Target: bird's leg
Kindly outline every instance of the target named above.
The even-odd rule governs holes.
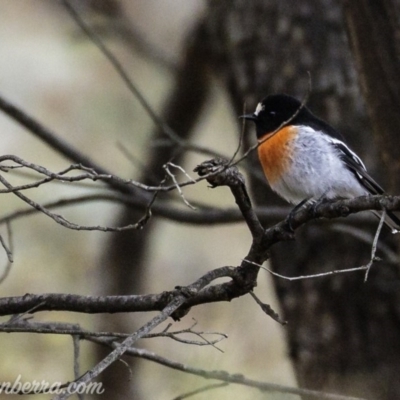
[[[317,213],[316,212],[318,207],[322,204],[327,203],[330,201],[325,195],[325,193],[315,201],[310,208],[313,217],[314,219],[317,215]]]
[[[293,218],[297,211],[305,204],[309,201],[309,198],[306,198],[299,203],[291,210],[286,219],[286,222],[289,230],[293,232],[294,231],[292,225]]]

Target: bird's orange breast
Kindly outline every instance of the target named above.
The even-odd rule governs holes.
[[[280,179],[283,174],[287,171],[290,166],[292,151],[292,141],[296,135],[296,127],[289,126],[283,128],[275,133],[268,133],[258,141],[261,143],[258,148],[258,156],[269,184],[272,184]]]

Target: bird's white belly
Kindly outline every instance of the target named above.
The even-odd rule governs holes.
[[[305,199],[319,200],[322,197],[330,199],[337,198],[350,198],[366,194],[367,192],[358,181],[355,176],[345,165],[340,158],[336,149],[328,142],[317,136],[321,134],[311,129],[303,128],[302,134],[293,139],[293,147],[288,167],[282,177],[271,184],[272,189],[289,202],[297,204]]]

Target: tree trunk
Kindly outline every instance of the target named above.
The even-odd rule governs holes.
[[[372,172],[371,163],[376,155],[359,91],[344,30],[340,5],[337,1],[304,0],[298,1],[257,1],[247,2],[238,1],[210,2],[209,32],[219,63],[220,76],[226,81],[238,114],[242,110],[244,100],[250,110],[268,93],[286,92],[301,98],[307,93],[307,70],[312,75],[312,91],[308,105],[346,135],[349,143],[364,159]],[[400,398],[400,360],[399,273],[397,265],[382,262],[372,268],[367,284],[362,273],[344,274],[326,278],[292,282],[274,277],[276,289],[285,317],[289,322],[287,329],[288,343],[300,386],[362,396],[372,399],[389,399]],[[369,243],[364,243],[346,233],[333,231],[322,222],[314,224],[296,233],[296,242],[279,244],[272,252],[273,269],[283,275],[294,276],[311,274],[365,265],[369,258],[372,239],[375,225],[370,225],[363,234],[371,235]],[[385,15],[381,17],[376,10],[369,14],[374,16],[368,23],[369,35],[360,47],[358,58],[368,60],[365,48],[375,47],[368,39],[374,32],[374,21],[381,24],[375,50],[382,53],[380,59],[373,54],[374,62],[367,65],[387,72],[374,72],[373,85],[362,84],[371,92],[366,98],[373,119],[374,112],[379,118],[373,125],[380,130],[385,123],[387,132],[398,132],[400,128],[397,88],[389,86],[400,70],[389,62],[395,57],[390,51],[397,49],[395,39],[399,37],[388,17],[386,30],[384,25]],[[400,180],[398,172],[398,147],[392,135],[388,142],[384,135],[379,142],[378,153],[389,154],[394,164],[388,171],[392,182]],[[346,2],[352,13],[352,29],[365,28],[360,13],[365,11],[355,3],[379,3],[359,0]],[[253,185],[253,196],[264,205],[276,201],[262,183],[258,182]],[[394,117],[382,118],[389,107],[398,114]],[[383,88],[378,88],[382,81],[376,74],[387,80]]]
[[[182,67],[177,74],[175,88],[171,96],[173,100],[168,103],[163,113],[165,123],[174,130],[181,140],[187,140],[205,101],[209,88],[208,74],[204,62],[207,58],[203,44],[204,29],[200,23],[194,30],[193,35],[194,39],[189,39]],[[144,230],[130,230],[114,234],[111,239],[104,253],[100,267],[107,286],[101,294],[106,295],[139,294],[143,283],[144,271],[146,264],[147,247],[151,239],[155,221],[150,221]],[[102,381],[106,392],[113,393],[113,399],[139,399],[140,395],[137,389],[140,385],[135,381],[136,373],[129,377],[126,367],[123,363],[114,363],[108,370]],[[144,183],[158,185],[164,177],[165,173],[162,166],[172,159],[179,164],[184,156],[182,152],[176,153],[177,146],[172,141],[169,146],[154,146],[150,148],[145,170],[139,180]],[[134,327],[134,323],[124,315],[107,316],[106,329],[118,332],[131,331]],[[126,207],[121,213],[115,225],[123,226],[138,220],[143,216],[143,212],[131,209]],[[163,130],[157,129],[151,135],[154,144],[169,139]],[[110,350],[103,348],[99,348],[99,359],[103,358]],[[130,369],[134,371],[140,361],[139,358],[135,364],[130,360]]]
[[[348,29],[359,70],[363,91],[378,140],[378,149],[371,145],[372,137],[357,82],[343,24],[343,14],[338,0],[252,0],[210,1],[203,28],[198,30],[193,40],[198,45],[198,65],[186,61],[185,70],[203,79],[191,82],[190,92],[179,86],[170,97],[170,107],[165,115],[170,117],[169,123],[180,133],[188,133],[205,100],[205,92],[196,93],[200,84],[207,88],[205,64],[218,73],[226,85],[238,114],[242,112],[244,101],[248,110],[252,110],[258,101],[270,93],[285,92],[303,98],[307,92],[310,71],[312,82],[312,90],[308,105],[319,115],[325,118],[346,136],[350,145],[366,162],[373,176],[378,151],[391,165],[385,170],[390,177],[391,188],[399,188],[398,146],[393,136],[387,136],[400,128],[399,116],[395,115],[399,101],[396,74],[400,69],[393,66],[391,57],[398,61],[398,29],[390,1],[376,2],[364,0],[346,1],[344,7]],[[400,362],[399,273],[397,265],[382,262],[373,266],[367,284],[362,273],[343,274],[325,278],[292,282],[273,278],[284,316],[288,320],[287,339],[300,386],[362,396],[372,399],[400,399]],[[372,237],[365,243],[342,231],[332,230],[323,222],[316,222],[296,233],[296,242],[279,244],[272,251],[272,268],[282,275],[295,276],[360,266],[369,261],[374,225],[369,225],[362,234]],[[253,196],[259,204],[275,204],[279,200],[268,188],[266,182],[253,181]],[[118,255],[130,255],[135,244],[129,239],[120,249],[118,242],[112,246]],[[190,94],[190,123],[177,128],[173,123],[182,120],[189,111],[183,109]],[[120,274],[121,279],[131,282],[129,268]],[[260,168],[253,156],[256,168]]]
[[[399,80],[400,62],[400,5],[398,1],[384,0],[378,2],[371,0],[357,0],[353,1],[343,1],[343,10],[349,39],[358,72],[359,80],[363,95],[366,100],[367,107],[373,128],[375,138],[380,150],[380,156],[384,163],[384,170],[389,171],[388,178],[388,183],[390,190],[399,192],[400,186],[400,148],[399,144],[400,132],[400,84]]]

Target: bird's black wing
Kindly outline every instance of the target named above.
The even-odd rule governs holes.
[[[341,158],[347,167],[355,176],[362,186],[371,194],[383,194],[384,190],[368,173],[365,166],[361,160],[344,142],[343,136],[337,131],[324,121],[314,116],[311,126],[314,129],[321,132],[325,132],[328,134],[324,134],[326,138],[338,152]]]
[[[359,157],[343,142],[339,140],[333,138],[331,141],[332,145],[338,150],[341,158],[349,170],[354,173],[355,176],[366,190],[371,194],[383,194],[384,190],[368,173],[365,166]]]
[[[345,143],[335,138],[330,138],[330,141],[334,147],[338,150],[341,158],[349,170],[354,173],[355,176],[366,190],[373,195],[379,194],[380,195],[385,193],[383,189],[368,173],[365,166],[359,157],[354,152],[349,149]],[[400,228],[400,220],[392,211],[386,211],[387,216],[385,222],[391,228],[393,233],[399,232]],[[373,211],[376,217],[380,218],[380,212]]]

